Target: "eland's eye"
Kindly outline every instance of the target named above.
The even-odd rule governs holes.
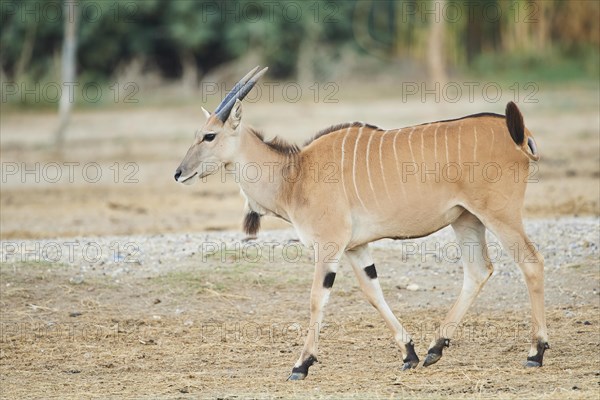
[[[216,134],[214,133],[209,133],[204,135],[203,140],[204,141],[210,142],[213,141],[216,136]]]

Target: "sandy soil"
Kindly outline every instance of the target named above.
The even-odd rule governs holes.
[[[293,383],[285,381],[299,353],[307,329],[309,292],[311,279],[311,253],[305,252],[294,262],[286,262],[283,248],[293,242],[293,231],[266,231],[256,243],[262,248],[275,240],[278,244],[269,257],[246,256],[240,251],[198,252],[199,243],[240,243],[242,235],[229,235],[225,242],[221,233],[186,235],[135,236],[86,239],[107,246],[118,239],[138,242],[143,252],[134,254],[134,262],[85,262],[77,258],[71,263],[34,262],[12,257],[2,264],[2,326],[0,346],[0,376],[3,398],[78,398],[82,392],[91,397],[230,398],[436,398],[448,396],[455,398],[592,398],[598,395],[600,380],[600,294],[598,221],[594,218],[562,220],[545,220],[526,225],[546,256],[546,300],[551,346],[542,369],[526,370],[522,367],[529,347],[530,312],[526,289],[516,267],[505,256],[496,261],[494,273],[438,364],[401,373],[401,355],[380,317],[364,299],[348,265],[343,261],[326,314],[319,359],[304,382]],[[435,328],[456,298],[462,279],[461,265],[446,258],[439,262],[420,251],[409,256],[402,242],[386,241],[374,247],[380,278],[389,304],[413,336],[419,357],[424,357]],[[432,250],[434,243],[452,243],[450,229],[417,242]],[[566,240],[555,240],[559,231]]]

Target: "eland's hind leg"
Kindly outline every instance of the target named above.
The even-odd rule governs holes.
[[[466,210],[452,225],[461,251],[461,257],[464,267],[463,287],[455,303],[446,316],[429,348],[427,356],[424,362],[424,366],[432,365],[441,358],[443,348],[448,347],[451,338],[476,297],[493,272],[493,266],[488,256],[485,238],[485,227],[479,219]]]
[[[530,350],[525,367],[541,367],[545,350],[549,348],[544,303],[544,260],[542,255],[537,251],[535,246],[525,234],[520,214],[514,215],[505,215],[505,218],[494,217],[482,218],[486,227],[492,231],[501,242],[505,250],[518,265],[523,275],[528,290],[532,312],[532,341]]]
[[[414,350],[414,345],[411,338],[394,315],[384,298],[382,290],[378,280],[375,266],[369,252],[367,243],[366,244],[345,252],[351,264],[360,286],[369,301],[380,313],[389,328],[394,333],[394,338],[398,344],[403,354],[404,370],[417,367],[419,360]]]

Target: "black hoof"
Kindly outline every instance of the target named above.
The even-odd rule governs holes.
[[[293,372],[287,379],[287,381],[294,381],[303,380],[305,379],[307,375],[303,373],[297,372]]]
[[[427,367],[434,364],[441,359],[442,355],[443,354],[429,353],[428,353],[424,361],[423,366],[426,367]]]
[[[440,360],[442,356],[443,348],[445,347],[449,347],[449,343],[450,339],[441,338],[437,340],[435,345],[431,348],[430,348],[423,364],[424,368],[434,364]]]
[[[293,368],[291,374],[287,380],[290,381],[304,380],[308,374],[309,367],[313,365],[317,361],[316,357],[311,355],[299,366]]]
[[[417,367],[420,361],[414,350],[414,344],[412,340],[410,342],[405,345],[407,354],[407,356],[403,361],[405,362],[402,368],[403,372],[404,370],[413,369]]]
[[[524,367],[529,368],[533,368],[540,367],[543,365],[536,361],[529,361],[529,360],[524,363]]]
[[[537,354],[533,356],[528,357],[526,362],[524,366],[529,368],[534,367],[542,367],[543,363],[543,358],[545,350],[549,349],[550,347],[548,343],[543,341],[539,340],[537,344]]]
[[[403,371],[411,369],[415,369],[418,365],[419,364],[419,360],[418,359],[415,361],[409,361],[404,363],[402,369]]]

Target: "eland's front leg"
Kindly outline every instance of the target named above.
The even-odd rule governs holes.
[[[343,252],[342,246],[332,243],[322,246],[315,244],[315,271],[311,290],[310,305],[310,322],[307,335],[303,349],[299,358],[293,368],[288,380],[302,380],[307,376],[309,367],[317,361],[318,341],[323,315],[323,309],[328,300],[335,278],[339,263],[339,258]]]
[[[346,252],[361,288],[368,300],[380,313],[388,327],[392,331],[395,340],[402,351],[404,364],[402,369],[405,370],[418,367],[419,359],[414,350],[414,345],[411,338],[395,316],[384,298],[373,260],[370,255],[367,243]]]

